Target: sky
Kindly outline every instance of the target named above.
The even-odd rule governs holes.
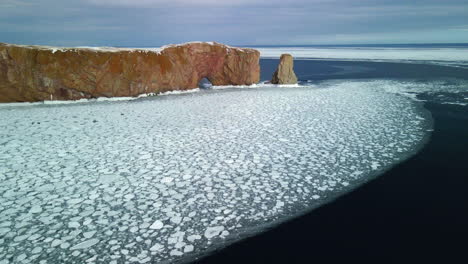
[[[23,44],[67,46],[107,46],[148,47],[192,41],[215,41],[232,45],[298,45],[331,44],[392,44],[415,43],[468,43],[468,0],[197,0],[0,0],[0,42]]]

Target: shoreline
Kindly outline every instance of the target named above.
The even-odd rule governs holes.
[[[463,154],[467,155],[467,144],[447,144],[447,140],[453,143],[468,133],[468,116],[463,106],[440,104],[427,102],[423,105],[432,114],[434,121],[434,130],[429,141],[417,154],[402,162],[380,176],[327,204],[308,213],[265,232],[236,243],[200,260],[195,263],[303,263],[303,259],[312,259],[319,262],[332,263],[347,261],[358,261],[362,263],[381,262],[388,263],[412,261],[430,263],[444,261],[452,257],[454,261],[463,256],[462,241],[468,234],[468,229],[464,224],[468,219],[468,195],[464,194],[468,181],[462,174],[468,169],[468,164],[463,163]],[[452,180],[460,183],[452,185],[450,181],[445,181],[439,173],[448,169]],[[443,217],[450,213],[457,225]],[[459,245],[458,251],[449,255]],[[447,151],[448,146],[456,148]],[[443,188],[449,184],[452,188]],[[460,235],[453,235],[457,230]],[[457,199],[446,199],[452,196]]]

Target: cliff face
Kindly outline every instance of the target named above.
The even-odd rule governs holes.
[[[254,49],[236,48],[217,43],[189,43],[164,47],[160,50],[104,48],[100,49],[86,48],[57,48],[37,46],[24,46],[4,44],[0,43],[0,102],[11,102],[52,100],[72,100],[84,98],[124,96],[134,96],[146,93],[155,93],[176,90],[184,90],[196,88],[200,80],[206,77],[215,85],[250,85],[258,82],[260,77],[259,57],[260,53]]]

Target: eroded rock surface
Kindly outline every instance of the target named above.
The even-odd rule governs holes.
[[[217,43],[194,42],[178,45],[166,46],[159,50],[153,49],[84,48],[57,48],[41,46],[27,46],[13,45],[0,43],[0,102],[11,102],[53,100],[72,100],[84,98],[124,96],[135,96],[146,93],[156,93],[175,90],[184,90],[196,88],[200,80],[206,77],[214,85],[250,85],[258,82],[260,77],[259,57],[260,53],[253,49],[231,47]]]
[[[288,54],[282,54],[280,58],[280,64],[279,62],[278,68],[273,75],[271,82],[271,83],[276,84],[296,84],[297,82],[298,81],[293,69],[293,59],[292,55]]]

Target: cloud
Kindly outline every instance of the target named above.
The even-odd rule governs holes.
[[[53,0],[0,0],[0,42],[19,42],[27,44],[50,44],[75,41],[81,45],[106,45],[131,46],[151,46],[195,40],[213,40],[230,44],[306,44],[359,42],[371,43],[376,41],[399,42],[415,42],[419,36],[426,41],[439,42],[468,41],[468,36],[461,36],[468,23],[466,12],[468,5],[467,0],[448,0],[443,2],[436,0],[362,0],[358,1],[346,0],[193,0],[77,0],[73,1]]]
[[[0,9],[4,9],[19,8],[23,8],[31,5],[31,3],[29,2],[18,0],[2,0],[0,3]]]
[[[112,6],[140,7],[155,7],[182,6],[257,6],[272,5],[285,4],[283,5],[291,4],[304,3],[308,1],[304,0],[237,0],[85,0],[88,2],[95,5]],[[310,0],[309,3],[314,2],[324,2],[321,0]]]

